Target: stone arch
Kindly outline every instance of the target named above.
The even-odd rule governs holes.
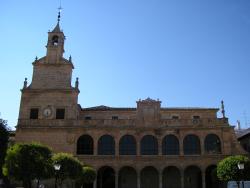
[[[192,165],[190,166],[188,166],[184,171],[184,188],[201,188],[202,186],[202,174],[200,168],[196,166]]]
[[[121,188],[136,188],[137,186],[137,173],[135,169],[134,168],[129,166],[124,166],[126,167],[122,167],[119,172],[118,179],[118,187]]]
[[[162,143],[162,154],[165,155],[179,155],[180,151],[179,150],[179,142],[178,138],[174,135],[170,134],[171,135],[167,135],[163,138]]]
[[[173,166],[169,166],[167,167],[163,170],[162,177],[162,188],[181,188],[181,175],[180,171],[177,167]]]
[[[187,134],[183,140],[184,154],[185,155],[199,155],[201,154],[201,150],[200,141],[199,137],[193,134],[189,134],[188,136]]]
[[[156,168],[155,168],[151,166],[148,166],[142,169],[140,174],[141,180],[141,188],[155,188],[159,187],[159,174]]]
[[[205,150],[206,153],[211,154],[220,154],[221,152],[221,142],[219,137],[215,134],[208,134],[205,138],[204,144]]]
[[[113,136],[109,135],[106,134],[106,135],[101,136],[98,141],[98,155],[115,155],[115,141]]]
[[[210,165],[206,168],[205,173],[205,180],[206,188],[222,188],[227,187],[227,185],[218,179],[216,173],[217,175],[216,170],[217,166],[213,164],[211,165]]]
[[[147,135],[143,136],[140,142],[141,155],[158,155],[158,141],[156,137],[152,135]]]
[[[115,172],[113,168],[109,166],[104,166],[100,168],[99,169],[97,173],[97,188],[115,188]]]
[[[80,136],[77,141],[77,154],[80,155],[93,155],[93,138],[89,135],[85,134],[85,135]]]
[[[125,135],[123,136],[122,136],[119,142],[119,154],[122,155],[136,155],[136,140],[134,136],[130,135]]]

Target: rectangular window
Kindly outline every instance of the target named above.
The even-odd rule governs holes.
[[[112,116],[112,120],[118,120],[118,116]]]
[[[31,108],[30,113],[30,119],[38,119],[39,109],[37,108]]]
[[[85,120],[91,120],[93,118],[91,116],[87,116],[86,115]]]
[[[65,109],[56,109],[56,119],[64,119],[65,117]]]
[[[176,119],[174,120],[179,119],[179,116],[174,115],[173,117],[172,115],[172,119]]]
[[[201,116],[193,116],[193,119],[197,119],[196,120],[201,118],[199,117]]]

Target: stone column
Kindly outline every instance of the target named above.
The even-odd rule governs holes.
[[[115,173],[115,188],[118,188],[118,169]]]
[[[96,179],[93,183],[93,188],[97,188],[97,181]]]
[[[137,174],[137,188],[140,188],[140,171],[138,171]]]
[[[94,140],[94,144],[93,142],[94,146],[93,145],[94,148],[93,149],[94,155],[98,155],[98,138],[97,138],[95,139]]]
[[[200,139],[200,143],[201,151],[201,155],[204,155],[205,154],[204,141],[203,139]]]
[[[159,174],[159,188],[162,188],[162,171],[160,169]]]
[[[183,141],[183,136],[184,135],[180,134],[179,139],[179,145],[180,155],[183,156],[184,154]]]
[[[206,177],[205,171],[202,170],[202,188],[206,188],[206,184],[205,175]]]
[[[136,143],[137,141],[136,146],[136,152],[137,156],[140,156],[140,139],[139,141],[136,137]]]
[[[182,169],[180,169],[181,181],[181,188],[184,188],[184,170]]]
[[[163,152],[162,151],[162,139],[160,137],[158,140],[158,155],[160,155],[161,156]]]
[[[115,156],[119,156],[119,138],[115,137],[114,140],[115,138]]]

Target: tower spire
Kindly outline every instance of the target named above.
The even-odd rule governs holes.
[[[62,7],[61,6],[61,2],[60,5],[58,9],[58,13],[57,20],[58,24],[59,24],[61,16]]]

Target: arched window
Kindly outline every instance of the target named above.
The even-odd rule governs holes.
[[[173,135],[168,135],[166,136],[165,136],[162,142],[162,154],[165,155],[179,155],[179,142],[177,137]]]
[[[201,153],[200,142],[199,138],[197,137],[199,136],[193,135],[188,135],[184,138],[183,142],[184,148],[184,154],[187,155],[197,155]]]
[[[220,140],[218,136],[214,134],[208,134],[205,139],[205,151],[210,154],[216,154],[221,153],[221,144]]]
[[[163,186],[161,187],[166,188],[181,188],[181,174],[178,168],[174,166],[169,166],[165,168],[162,174],[162,182]]]
[[[158,188],[159,186],[159,175],[158,171],[154,167],[148,166],[142,169],[140,174],[141,180],[140,179],[141,183],[140,181],[141,185],[141,188]]]
[[[119,171],[118,180],[118,188],[136,188],[137,186],[137,173],[135,169],[131,167],[126,166],[124,167]]]
[[[141,155],[158,155],[158,142],[156,138],[154,136],[150,135],[147,135],[143,137],[140,143],[141,145]]]
[[[58,45],[59,37],[56,35],[55,34],[52,38],[52,45],[57,46]]]
[[[91,136],[87,135],[82,135],[77,141],[77,154],[89,155],[93,155],[93,140]]]
[[[115,172],[113,168],[108,166],[104,166],[100,168],[97,173],[97,188],[115,188]]]
[[[201,188],[202,186],[202,174],[200,168],[196,166],[188,166],[184,171],[184,188]]]
[[[131,135],[127,135],[123,136],[120,140],[119,145],[119,154],[122,155],[136,155],[136,142],[135,138]]]
[[[98,155],[114,155],[115,153],[115,142],[113,137],[109,135],[104,135],[100,137],[98,141]]]

